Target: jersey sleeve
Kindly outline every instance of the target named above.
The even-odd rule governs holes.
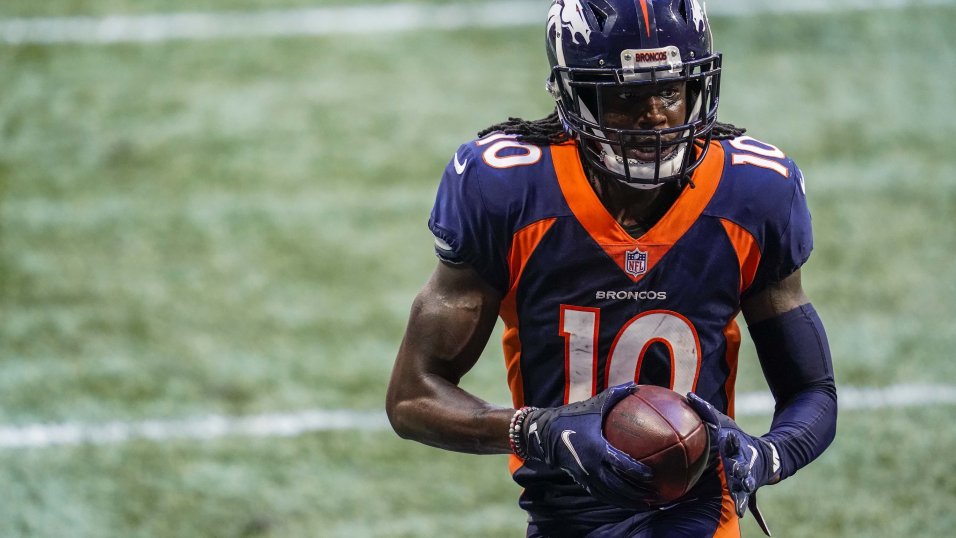
[[[773,210],[766,223],[762,256],[753,285],[747,291],[748,296],[760,291],[773,282],[777,282],[797,271],[808,259],[813,247],[813,240],[811,218],[806,198],[804,179],[802,172],[793,161],[788,159],[789,180],[786,190],[780,194],[778,203],[773,203]]]
[[[473,145],[466,144],[461,146],[445,168],[438,190],[428,225],[435,238],[435,251],[437,256],[448,263],[469,265],[488,283],[503,293],[508,289],[508,271],[503,217],[490,209],[482,189],[482,173],[481,158],[475,154]]]

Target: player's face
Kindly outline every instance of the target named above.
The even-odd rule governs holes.
[[[661,130],[685,124],[687,117],[687,99],[686,84],[682,82],[672,82],[649,87],[621,87],[604,93],[603,121],[607,127],[622,129]],[[652,147],[638,146],[629,150],[628,157],[644,161],[653,161],[656,155]],[[624,141],[633,144],[639,144],[645,141],[650,143],[654,140],[631,137]],[[661,157],[665,157],[671,152],[675,150],[676,146],[665,147]],[[679,135],[676,133],[663,136],[663,141],[673,140]]]

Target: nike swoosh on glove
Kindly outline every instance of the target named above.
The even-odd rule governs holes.
[[[712,450],[716,450],[721,460],[725,480],[735,507],[738,517],[743,517],[748,506],[763,531],[770,537],[770,532],[756,504],[756,493],[757,489],[770,482],[775,471],[773,465],[775,448],[769,442],[745,433],[734,420],[694,393],[687,393],[688,402],[708,427],[711,438]]]
[[[558,407],[535,409],[528,416],[522,425],[522,437],[527,448],[527,459],[541,461],[553,468],[561,469],[598,500],[614,505],[635,508],[649,506],[647,501],[656,497],[650,481],[652,475],[650,468],[610,445],[602,433],[603,419],[614,405],[634,391],[635,383],[628,383],[607,389],[600,394],[587,400]]]

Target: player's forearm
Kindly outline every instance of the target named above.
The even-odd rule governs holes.
[[[389,386],[386,407],[392,425],[400,436],[444,449],[477,454],[509,453],[508,429],[513,410],[492,405],[460,388],[458,382],[473,366],[480,356],[494,327],[500,302],[498,295],[469,267],[440,264],[414,302],[405,336],[399,350]]]
[[[416,396],[392,398],[387,406],[389,418],[394,429],[401,437],[447,450],[477,454],[502,454],[511,453],[508,441],[508,426],[515,409],[495,406],[470,394],[438,376],[427,376],[420,380],[421,385]]]
[[[763,438],[773,444],[779,457],[779,469],[774,477],[775,481],[783,480],[821,455],[834,439],[836,431],[837,413],[837,400],[836,389],[832,378],[805,389],[776,411],[770,430]]]
[[[823,324],[812,305],[808,303],[777,316],[751,325],[750,329],[765,376],[777,403],[771,430],[764,438],[773,444],[779,458],[779,467],[775,466],[774,481],[786,478],[819,456],[829,445],[835,436],[837,412],[837,398],[829,346]]]

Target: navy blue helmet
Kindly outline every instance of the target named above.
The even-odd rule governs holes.
[[[680,182],[703,161],[716,120],[718,102],[721,54],[713,52],[710,25],[700,0],[553,0],[547,18],[547,49],[551,68],[548,89],[556,100],[558,112],[566,128],[578,138],[590,165],[634,187],[649,188],[671,181]],[[658,87],[685,84],[687,114],[683,124],[660,129],[635,128],[606,124],[604,111],[610,95],[625,92],[655,92]]]

